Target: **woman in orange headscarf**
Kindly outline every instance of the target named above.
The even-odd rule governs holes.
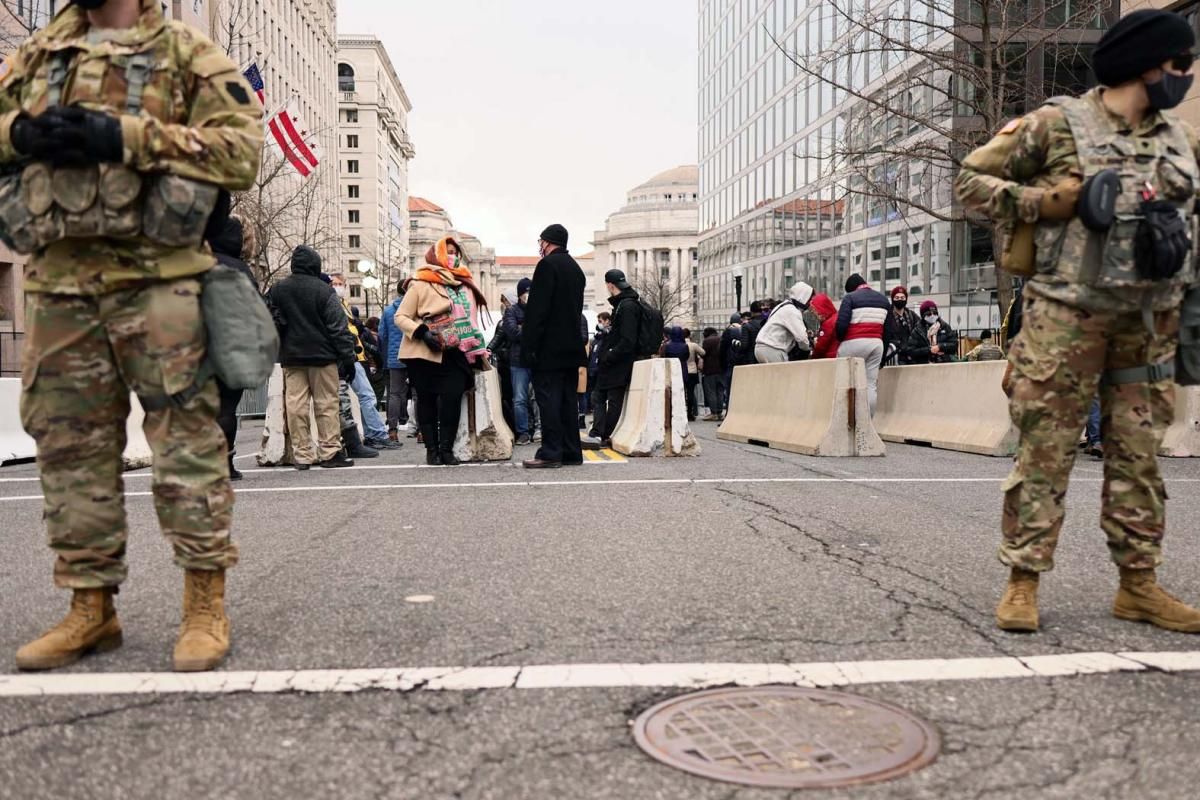
[[[427,250],[424,267],[417,271],[395,315],[395,322],[405,335],[398,356],[406,363],[410,381],[417,393],[417,420],[427,452],[427,464],[454,465],[460,463],[452,452],[459,421],[462,395],[475,386],[472,365],[485,366],[485,344],[477,323],[478,309],[487,305],[464,261],[459,244],[451,237],[445,237]]]

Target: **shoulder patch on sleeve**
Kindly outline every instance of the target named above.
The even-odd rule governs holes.
[[[1017,117],[1009,122],[999,131],[997,135],[1010,135],[1019,130],[1024,123],[1025,119],[1024,117]]]

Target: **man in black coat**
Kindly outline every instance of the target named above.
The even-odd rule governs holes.
[[[292,275],[272,288],[267,298],[280,325],[280,361],[284,372],[285,412],[297,469],[307,469],[314,463],[327,467],[342,466],[339,409],[339,375],[352,375],[357,358],[355,340],[348,328],[347,316],[333,288],[321,279],[321,258],[313,249],[300,245],[293,252],[291,263]],[[315,448],[310,431],[310,397],[317,421],[317,440]]]
[[[586,347],[580,328],[586,279],[582,270],[567,250],[568,232],[562,225],[552,224],[543,231],[539,239],[540,260],[534,273],[521,336],[521,358],[533,372],[533,385],[542,420],[542,443],[534,458],[524,461],[525,468],[548,468],[582,464],[583,460],[578,424],[577,401],[578,369],[586,364]]]
[[[625,397],[632,379],[633,366],[638,356],[638,345],[641,310],[638,293],[628,282],[624,273],[617,268],[605,273],[605,283],[609,296],[608,301],[613,308],[611,326],[605,340],[605,348],[600,357],[596,385],[596,402],[593,427],[594,433],[585,444],[591,449],[608,446],[621,414]]]

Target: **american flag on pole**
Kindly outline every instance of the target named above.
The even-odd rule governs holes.
[[[314,134],[301,120],[293,104],[291,102],[269,117],[267,127],[272,140],[291,165],[304,177],[308,177],[319,164],[319,154]]]
[[[242,73],[258,97],[261,103],[265,104],[265,85],[259,68],[256,62],[252,62]]]

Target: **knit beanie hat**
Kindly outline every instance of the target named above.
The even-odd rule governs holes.
[[[532,284],[532,280],[528,278],[523,278],[518,281],[516,289],[517,296],[522,295],[531,290]]]
[[[935,302],[931,300],[924,300],[920,306],[920,312],[923,317],[930,310],[937,312],[937,306]]]
[[[891,290],[890,297],[894,300],[897,294],[903,294],[907,297],[909,293],[907,287],[902,285],[898,285]]]
[[[865,279],[859,273],[853,273],[845,280],[845,292],[849,293],[854,291],[861,286],[867,283]]]
[[[1176,13],[1154,9],[1142,9],[1123,16],[1103,34],[1093,53],[1093,70],[1100,84],[1111,87],[1136,79],[1145,72],[1159,67],[1171,57],[1188,52],[1196,45],[1195,35],[1188,20]]]
[[[540,238],[544,241],[562,247],[566,247],[568,243],[568,232],[566,228],[560,224],[551,224],[542,232]]]

